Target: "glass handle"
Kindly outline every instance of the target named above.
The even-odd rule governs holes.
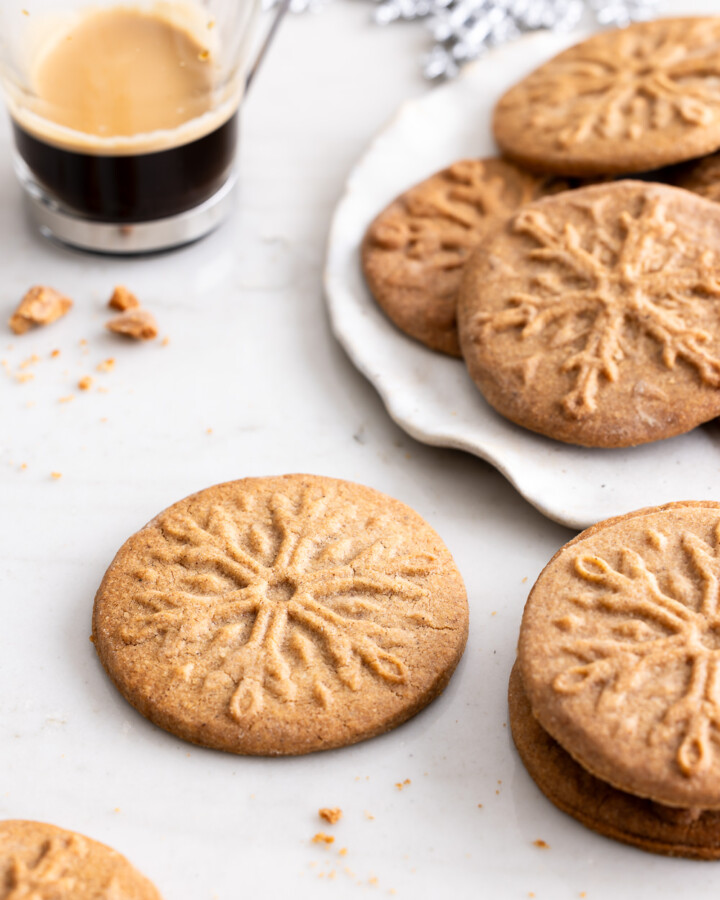
[[[245,90],[248,91],[265,57],[267,52],[275,37],[282,20],[290,7],[291,0],[280,0],[272,23],[266,36],[264,41],[259,50],[256,58],[246,78]]]

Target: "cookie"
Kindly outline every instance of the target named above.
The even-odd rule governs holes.
[[[493,125],[496,140],[509,159],[538,171],[581,176],[624,174],[650,170],[708,154],[720,148],[720,17],[660,19],[601,33],[555,56],[508,91],[497,104]]]
[[[0,900],[40,899],[55,900],[98,900],[104,898],[115,900],[162,900],[156,888],[121,855],[109,847],[81,835],[47,824],[28,821],[9,820],[0,822]]]
[[[586,772],[619,791],[668,807],[686,810],[720,810],[720,655],[718,589],[720,582],[720,503],[706,501],[667,504],[611,519],[585,531],[558,552],[539,577],[527,601],[518,642],[518,666],[533,716],[541,726]]]
[[[525,207],[492,236],[485,239],[466,266],[458,307],[461,345],[469,373],[489,403],[513,422],[557,440],[593,447],[629,447],[682,433],[720,414],[720,206],[677,188],[637,181],[619,181],[548,197]]]
[[[188,741],[238,754],[292,755],[347,745],[386,732],[419,711],[444,689],[463,652],[468,630],[468,607],[463,582],[445,545],[417,513],[398,501],[364,486],[317,476],[291,475],[246,479],[212,487],[174,504],[126,542],[106,573],[95,600],[92,633],[101,662],[125,698],[154,723]]]
[[[596,778],[575,761],[540,725],[533,715],[517,664],[511,672],[508,695],[510,726],[514,743],[525,767],[539,788],[554,805],[592,830],[605,836],[658,854],[708,860],[720,858],[720,812],[667,807],[623,792]]]
[[[465,262],[482,237],[524,204],[545,195],[566,189],[569,185],[560,179],[535,176],[500,158],[460,161],[413,187],[395,200],[372,223],[365,236],[361,254],[364,274],[371,291],[380,306],[397,327],[430,348],[454,356],[460,356],[456,318],[457,296]]]
[[[720,152],[682,165],[670,170],[669,177],[670,182],[676,186],[686,189],[715,202],[720,201]]]

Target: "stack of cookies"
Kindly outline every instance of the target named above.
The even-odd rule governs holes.
[[[720,859],[720,615],[718,586],[720,571],[720,503],[681,502],[638,511],[594,525],[561,549],[541,573],[528,599],[521,626],[517,662],[510,678],[509,702],[512,736],[523,762],[541,790],[559,808],[600,833],[656,853],[700,859]]]
[[[494,135],[505,157],[458,162],[399,196],[369,227],[362,249],[363,270],[375,299],[399,328],[434,350],[464,358],[472,378],[491,406],[515,423],[558,440],[590,447],[627,447],[684,433],[720,414],[720,205],[720,156],[704,156],[720,149],[720,17],[659,20],[597,35],[544,64],[499,99],[494,116]]]

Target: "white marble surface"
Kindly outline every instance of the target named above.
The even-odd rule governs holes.
[[[6,132],[0,147],[0,315],[4,320],[28,284],[49,282],[75,296],[78,306],[63,322],[21,338],[3,337],[1,354],[13,374],[33,354],[40,356],[27,383],[0,376],[4,424],[0,434],[0,818],[38,818],[79,830],[117,847],[157,882],[166,900],[389,895],[409,897],[577,898],[629,898],[716,897],[718,876],[715,867],[650,857],[595,836],[559,813],[541,797],[516,759],[506,727],[505,690],[525,594],[544,562],[571,534],[536,513],[494,469],[473,456],[417,445],[391,423],[377,395],[350,364],[331,336],[322,297],[322,266],[328,222],[347,173],[371,136],[401,101],[426,89],[416,72],[423,29],[374,29],[365,4],[338,1],[320,16],[289,20],[246,108],[242,154],[242,200],[235,219],[211,239],[177,254],[145,260],[111,261],[53,248],[28,231],[11,175]],[[93,596],[106,567],[125,538],[163,507],[194,490],[228,478],[288,471],[318,472],[364,482],[398,497],[422,513],[446,540],[467,582],[472,617],[469,647],[450,687],[427,711],[390,735],[341,751],[290,760],[243,759],[191,747],[148,724],[123,701],[105,677],[88,640]],[[170,345],[128,346],[104,334],[105,300],[114,282],[130,284],[156,313]],[[321,806],[341,806],[345,813],[330,849],[311,844]],[[87,373],[94,376],[93,390],[81,394],[75,383]],[[102,375],[94,367],[111,356],[116,369]],[[532,845],[540,837],[551,846],[545,851]]]

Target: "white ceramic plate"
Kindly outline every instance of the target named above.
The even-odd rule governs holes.
[[[349,176],[346,191],[337,208],[330,236],[326,273],[326,290],[334,332],[357,367],[378,390],[392,418],[415,439],[429,444],[466,450],[488,461],[504,474],[525,498],[547,516],[570,527],[581,528],[612,515],[670,500],[719,498],[720,494],[720,429],[716,421],[680,437],[637,448],[622,450],[592,450],[561,444],[517,427],[494,412],[474,387],[462,362],[433,352],[398,331],[376,306],[360,273],[359,244],[369,223],[398,193],[437,170],[462,157],[491,155],[496,151],[490,131],[490,115],[497,98],[528,71],[583,36],[538,33],[492,53],[468,69],[464,77],[403,106],[387,127],[379,134]],[[692,7],[695,12],[717,11],[710,2]]]

